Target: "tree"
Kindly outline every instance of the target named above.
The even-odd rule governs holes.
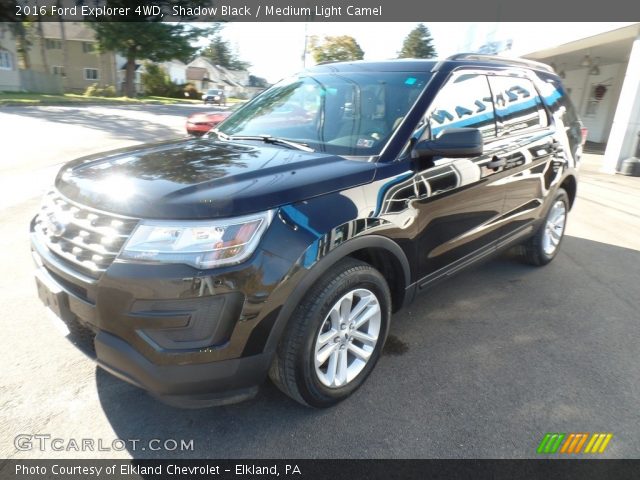
[[[172,87],[172,83],[165,69],[161,66],[157,64],[149,62],[145,62],[145,70],[141,77],[142,84],[146,95],[168,96],[168,94]]]
[[[342,36],[328,36],[324,37],[324,41],[321,45],[317,37],[312,37],[310,46],[312,55],[317,63],[332,61],[338,61],[361,60],[365,56],[363,51],[355,39],[350,36],[344,35]]]
[[[232,53],[228,43],[222,39],[219,35],[215,35],[211,40],[209,44],[200,51],[200,55],[208,59],[212,64],[227,67],[230,63],[232,59]]]
[[[63,67],[64,77],[63,82],[66,82],[66,76],[69,71],[69,60],[68,47],[66,39],[66,31],[63,18],[61,14],[58,14],[58,20],[60,31],[62,45],[63,51]],[[62,8],[62,0],[57,0],[56,4],[59,10],[63,9]]]
[[[263,88],[267,88],[270,86],[267,80],[264,78],[252,75],[249,75],[249,85],[250,87]]]
[[[25,20],[17,20],[8,24],[10,29],[15,39],[17,52],[22,62],[22,67],[26,69],[30,69],[31,65],[29,53],[32,43],[30,36],[33,28],[33,22]]]
[[[46,54],[45,43],[45,39],[42,26],[42,17],[38,16],[36,22],[37,32],[39,41],[41,60],[42,58],[44,73],[50,73]],[[40,8],[37,1],[35,3],[36,8]]]
[[[116,51],[120,53],[126,58],[125,77],[125,95],[131,97],[135,95],[134,81],[137,59],[146,59],[157,62],[179,59],[185,61],[194,54],[197,49],[191,45],[191,42],[203,34],[206,30],[177,23],[162,23],[155,20],[143,23],[135,22],[97,22],[92,24],[95,31],[100,51]]]
[[[233,70],[245,70],[251,65],[247,62],[240,60],[237,54],[232,49],[228,42],[223,39],[217,29],[209,44],[200,51],[200,55],[206,58],[214,64]]]
[[[433,44],[433,39],[428,28],[424,24],[420,23],[408,34],[403,43],[402,49],[398,54],[398,58],[423,58],[427,59],[436,57],[437,56],[435,48]]]

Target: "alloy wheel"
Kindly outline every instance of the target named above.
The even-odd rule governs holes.
[[[546,255],[550,256],[554,254],[562,238],[564,231],[566,219],[566,204],[561,200],[557,200],[554,204],[549,212],[544,228],[544,232],[542,240],[542,246]]]
[[[374,293],[367,289],[359,288],[346,293],[333,305],[321,326],[316,338],[314,353],[314,360],[315,372],[319,381],[324,385],[330,388],[340,388],[352,381],[366,366],[378,342],[381,328],[381,308],[378,299]]]

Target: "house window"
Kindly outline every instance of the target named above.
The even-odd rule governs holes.
[[[61,40],[55,39],[46,39],[45,42],[46,49],[62,49],[62,44]]]
[[[64,77],[65,75],[66,77],[65,73],[64,66],[52,66],[52,73],[55,75]]]
[[[12,56],[10,52],[6,50],[2,49],[0,49],[0,69],[5,70],[13,70],[13,65]]]
[[[88,81],[94,80],[98,80],[99,78],[99,73],[98,69],[90,68],[85,68],[84,71],[85,80],[90,80]]]
[[[82,45],[83,53],[93,53],[95,48],[94,47],[94,43],[92,42],[83,42]]]

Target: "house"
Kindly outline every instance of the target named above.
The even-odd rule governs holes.
[[[17,63],[17,51],[15,39],[6,24],[0,24],[0,91],[20,91],[20,80]]]
[[[38,37],[34,38],[34,42],[30,50],[30,61],[32,70],[43,72],[47,71],[61,78],[64,90],[68,92],[82,93],[91,85],[95,83],[102,87],[111,85],[116,86],[118,92],[122,94],[125,76],[126,58],[115,52],[98,52],[95,32],[88,25],[80,22],[65,22],[63,26],[58,22],[42,22],[44,45],[41,45]],[[173,82],[180,84],[186,83],[186,65],[178,59],[161,63]],[[143,93],[142,80],[142,74],[144,70],[144,60],[136,60],[135,91],[139,94]],[[42,54],[44,50],[44,60]]]
[[[199,91],[205,91],[212,88],[217,88],[225,90],[227,97],[247,98],[260,91],[265,87],[256,86],[252,82],[252,77],[247,70],[231,70],[222,66],[213,64],[207,59],[201,56],[196,58],[187,65],[187,81],[193,83]]]
[[[44,45],[38,35],[33,40],[33,44],[29,52],[31,69],[38,72],[47,72],[60,77],[65,91],[69,92],[82,93],[91,85],[95,83],[101,86],[115,85],[117,80],[115,56],[112,52],[98,53],[94,32],[88,25],[78,22],[41,22]]]
[[[164,69],[167,73],[171,81],[176,84],[181,85],[185,84],[187,81],[186,76],[186,72],[187,68],[186,64],[179,60],[172,60],[160,63],[160,64]]]

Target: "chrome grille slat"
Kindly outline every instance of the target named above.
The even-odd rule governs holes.
[[[119,253],[119,249],[116,251],[110,251],[105,248],[102,244],[89,243],[85,242],[82,239],[76,240],[80,237],[76,236],[77,237],[68,238],[64,239],[68,242],[76,246],[82,248],[89,250],[96,254],[115,257]]]
[[[104,236],[112,236],[126,239],[129,235],[125,234],[121,234],[114,231],[109,227],[98,227],[92,226],[89,222],[83,221],[73,218],[71,221],[72,224],[84,230]]]
[[[41,210],[36,219],[34,230],[48,249],[62,260],[78,270],[95,278],[99,277],[113,262],[138,223],[137,219],[119,216],[82,206],[66,199],[57,192],[49,192],[45,197]]]

